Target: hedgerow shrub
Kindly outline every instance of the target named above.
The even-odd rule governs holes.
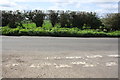
[[[120,37],[120,31],[114,31],[107,33],[108,36],[115,37]]]
[[[9,34],[10,28],[8,27],[1,27],[1,29],[0,30],[3,35]]]
[[[8,35],[13,36],[11,35],[18,36],[19,36],[19,29],[17,28],[13,29],[11,29],[9,30]]]
[[[66,36],[73,37],[108,37],[106,36],[111,37],[119,37],[120,35],[120,31],[107,32],[107,33],[102,31],[91,29],[81,30],[78,28],[60,28],[54,27],[50,29],[47,29],[47,30],[41,27],[31,29],[27,29],[13,28],[5,27],[1,27],[0,30],[1,33],[2,31],[2,35],[17,36],[57,36],[62,37],[60,36],[66,37],[64,36],[68,37]]]
[[[93,30],[80,30],[82,31],[78,31],[78,35],[80,36],[93,37],[97,36],[95,37],[100,36],[98,37],[103,36],[101,37],[107,36],[105,32],[100,31],[100,32]]]

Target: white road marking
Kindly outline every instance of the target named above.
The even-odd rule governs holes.
[[[106,65],[108,67],[117,65],[117,63],[115,62],[107,62]]]
[[[20,64],[14,63],[16,64],[12,64],[12,66],[18,66]]]
[[[69,57],[64,57],[67,59],[79,59],[83,57],[80,56],[73,56]]]
[[[54,67],[59,68],[69,68],[73,67],[65,64],[59,64],[61,65],[57,65]]]
[[[87,56],[87,58],[102,58],[104,56],[98,55],[94,55],[90,56]]]
[[[45,66],[43,65],[49,66],[53,64],[49,63],[45,63],[47,62],[40,64],[42,65]]]
[[[82,64],[86,64],[86,62],[73,62],[70,64],[76,64],[77,65]]]
[[[34,68],[37,67],[33,64],[29,66],[32,68]]]
[[[91,64],[86,64],[82,67],[95,67],[95,65]]]
[[[54,59],[63,59],[60,57],[54,57]]]
[[[68,56],[70,57],[66,56],[68,57],[47,57],[44,59],[85,59],[80,56]]]
[[[120,55],[108,55],[108,57],[113,57],[117,58],[120,57]]]

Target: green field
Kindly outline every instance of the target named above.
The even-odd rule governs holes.
[[[99,29],[96,30],[92,29],[86,29],[82,30],[78,28],[64,28],[60,27],[60,25],[58,24],[54,26],[56,27],[52,27],[51,23],[48,21],[44,21],[44,23],[42,27],[35,27],[37,26],[33,23],[23,24],[23,28],[19,26],[16,28],[9,28],[8,26],[2,27],[0,27],[0,31],[2,35],[13,36],[50,36],[65,37],[119,37],[120,35],[120,31],[118,31],[106,32]]]

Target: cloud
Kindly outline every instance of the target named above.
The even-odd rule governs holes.
[[[6,10],[14,10],[18,9],[20,10],[24,10],[29,9],[27,10],[40,9],[44,9],[44,6],[41,7],[41,5],[36,6],[35,4],[31,5],[32,4],[28,4],[33,2],[34,3],[36,2],[41,4],[42,3],[49,3],[53,5],[48,6],[47,9],[56,10],[73,10],[88,11],[95,11],[99,13],[113,12],[117,12],[117,2],[120,0],[86,0],[88,1],[84,0],[0,0],[0,8]],[[25,3],[23,4],[18,4],[20,3]],[[46,10],[46,5],[45,8]]]
[[[12,2],[5,0],[4,1],[0,1],[0,6],[3,7],[12,7],[18,5],[14,2]]]
[[[101,3],[97,4],[98,6],[102,11],[100,12],[109,13],[117,13],[118,11],[118,4],[117,3],[113,3],[107,2],[109,3]]]
[[[54,6],[49,7],[50,10],[74,10],[78,8],[80,8],[81,4],[80,4],[77,2],[72,1],[68,2],[69,1],[63,2],[60,1],[56,2],[52,5]]]
[[[12,1],[8,0],[0,0],[0,9],[3,10],[16,10],[20,9],[18,10],[28,9],[27,5],[20,5],[16,2],[15,1],[15,0]]]
[[[12,0],[15,2],[59,2],[61,0]]]
[[[2,7],[11,7],[11,5],[3,4],[4,5],[0,5]]]

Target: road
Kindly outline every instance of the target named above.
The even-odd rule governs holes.
[[[118,76],[118,39],[116,38],[78,38],[62,37],[56,38],[58,37],[29,37],[25,36],[21,37],[12,37],[4,36],[2,37],[3,63],[3,77],[8,78],[21,78],[25,77],[30,78],[56,78],[117,78]]]

